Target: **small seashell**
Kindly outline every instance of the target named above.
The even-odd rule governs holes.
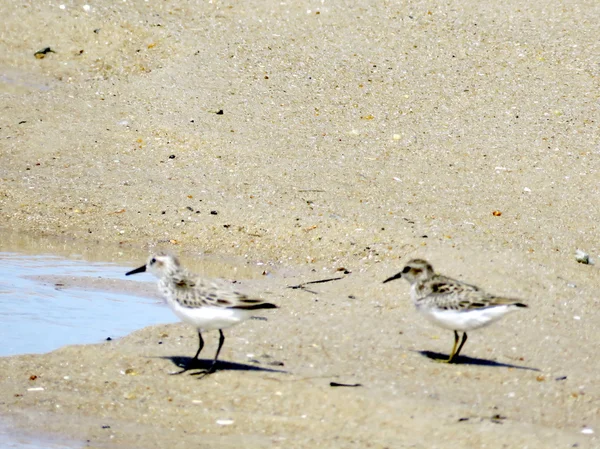
[[[234,422],[234,420],[230,419],[220,419],[216,421],[216,424],[223,426],[225,426],[232,425]]]

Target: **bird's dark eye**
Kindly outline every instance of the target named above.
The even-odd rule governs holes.
[[[411,267],[409,266],[405,266],[402,272],[403,273],[408,273],[411,269]]]
[[[153,257],[150,261],[150,265],[154,265],[152,264],[156,263],[156,259],[154,258]]]

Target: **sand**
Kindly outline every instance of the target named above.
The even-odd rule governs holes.
[[[597,340],[599,267],[575,262],[576,248],[600,259],[599,233],[600,145],[598,134],[600,4],[593,2],[450,1],[440,5],[424,2],[131,1],[121,2],[2,3],[0,71],[0,210],[3,244],[119,262],[134,268],[157,246],[178,252],[191,267],[207,259],[223,261],[222,269],[208,274],[239,278],[244,286],[281,305],[263,321],[251,321],[227,331],[222,370],[207,378],[168,375],[196,349],[195,331],[181,324],[146,328],[117,341],[0,359],[0,413],[18,429],[53,434],[95,447],[424,447],[572,447],[597,447],[600,428]],[[414,312],[405,282],[380,283],[416,256],[429,259],[439,271],[498,293],[522,298],[531,307],[469,337],[461,364],[443,365],[430,360],[425,351],[448,354],[452,333],[435,327]],[[337,276],[344,279],[310,286],[313,293],[287,286]],[[207,334],[207,358],[214,351],[216,335]],[[329,382],[360,383],[361,387],[331,387]],[[37,59],[33,53],[48,47],[55,51]]]

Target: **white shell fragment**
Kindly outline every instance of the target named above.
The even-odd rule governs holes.
[[[234,423],[234,420],[228,419],[220,419],[216,421],[216,424],[224,426],[231,425]]]
[[[575,258],[577,262],[584,264],[589,264],[593,263],[590,260],[589,254],[584,251],[580,249],[577,249],[575,253]]]

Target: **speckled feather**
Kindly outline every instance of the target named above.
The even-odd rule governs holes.
[[[274,305],[263,301],[259,299],[251,299],[245,294],[231,288],[231,286],[223,281],[203,279],[192,273],[180,267],[180,270],[169,278],[162,278],[159,282],[159,288],[165,297],[174,299],[183,307],[192,309],[209,306],[227,308],[251,310],[277,308]]]
[[[435,273],[432,266],[427,261],[420,259],[414,259],[409,262],[400,273],[388,278],[385,282],[403,277],[411,283],[411,296],[418,309],[423,307],[433,309],[444,310],[467,311],[499,306],[528,307],[517,299],[502,297],[486,293],[478,287],[458,280]]]
[[[415,292],[417,296],[415,302],[418,306],[433,307],[442,310],[450,310],[463,311],[472,310],[503,305],[513,305],[519,307],[527,307],[517,299],[501,297],[486,293],[476,286],[472,285],[438,274],[435,274],[426,281],[415,284]]]
[[[277,306],[259,299],[252,299],[245,294],[233,289],[231,285],[221,280],[207,280],[183,268],[176,257],[161,253],[149,259],[147,266],[159,276],[159,289],[168,301],[175,301],[184,308],[195,309],[208,306],[242,310],[252,310],[277,308]]]

